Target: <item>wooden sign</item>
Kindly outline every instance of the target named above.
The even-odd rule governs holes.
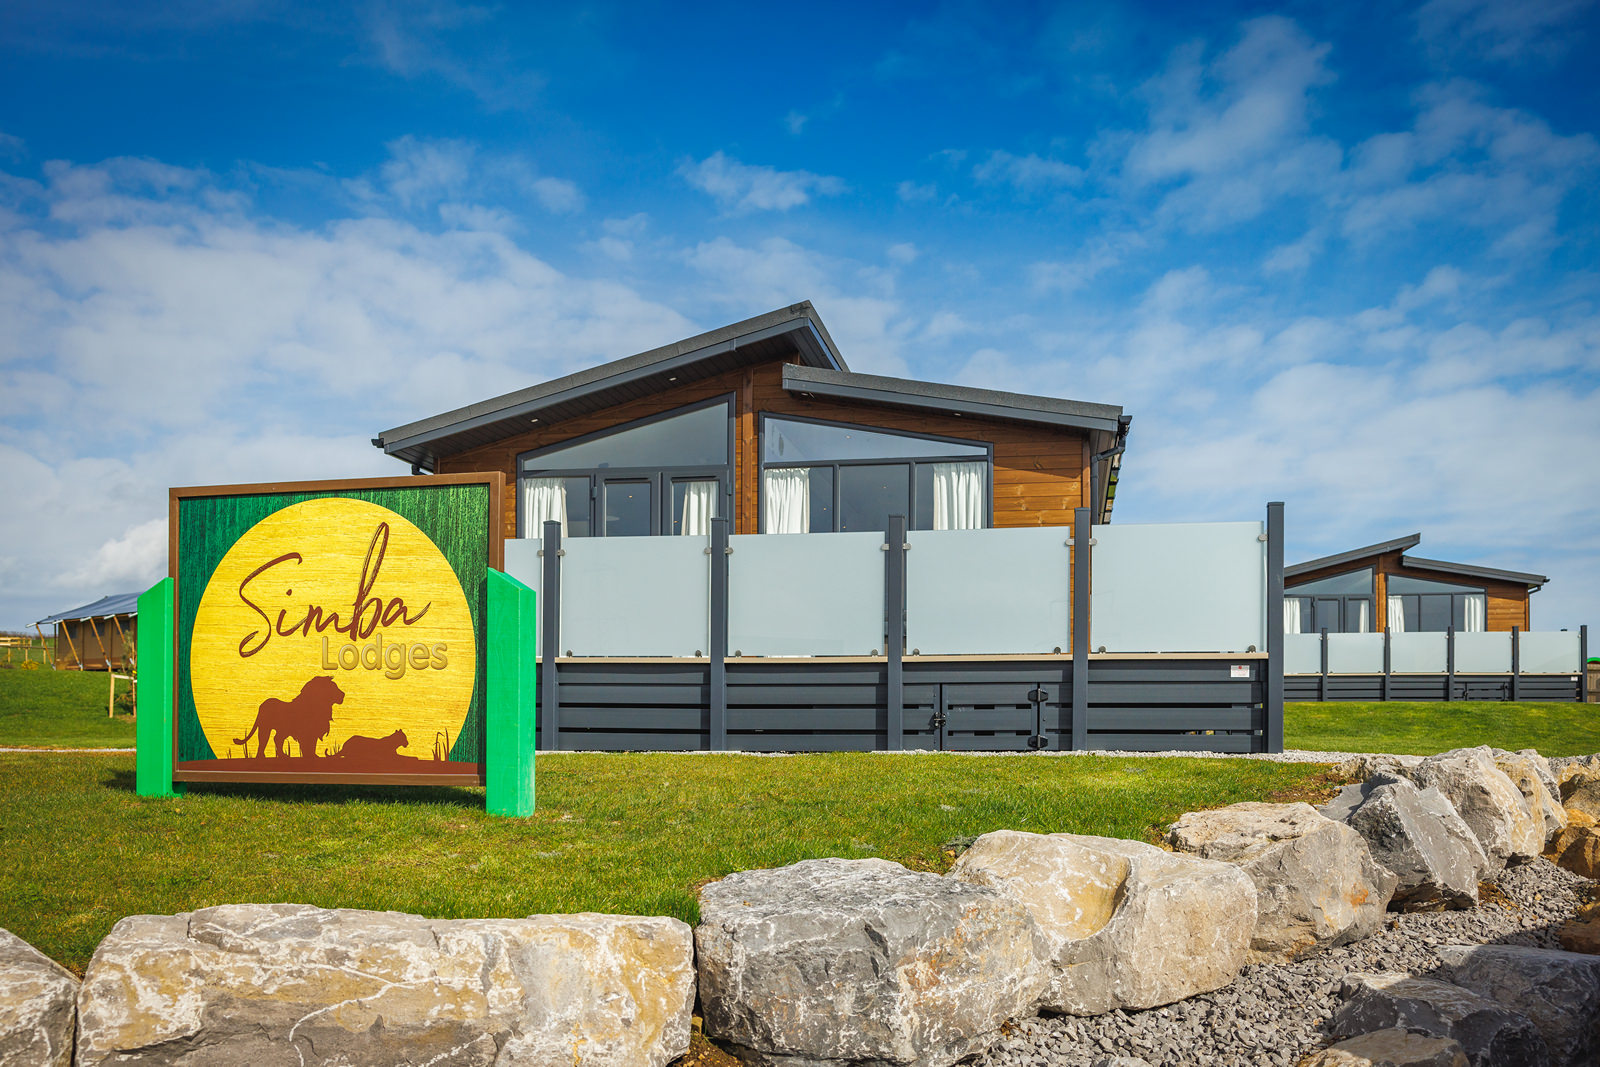
[[[174,592],[174,661],[173,781],[220,781],[460,784],[484,781],[489,569],[502,567],[501,505],[504,476],[494,473],[372,480],[172,489],[170,496],[170,555]]]

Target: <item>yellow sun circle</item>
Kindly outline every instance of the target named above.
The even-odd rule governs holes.
[[[251,527],[224,555],[200,599],[190,645],[190,679],[198,719],[216,758],[275,757],[281,733],[259,754],[266,726],[283,708],[268,701],[292,702],[313,678],[330,676],[344,699],[333,703],[327,730],[306,752],[295,739],[283,742],[286,757],[333,756],[354,737],[386,739],[399,756],[429,761],[445,758],[468,714],[476,675],[475,634],[467,599],[450,564],[429,537],[401,515],[368,501],[334,497],[309,500],[279,510]],[[358,740],[349,753],[371,746]],[[313,685],[313,691],[328,691],[326,682]]]

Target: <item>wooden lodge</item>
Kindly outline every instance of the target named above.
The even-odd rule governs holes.
[[[137,593],[124,593],[105,597],[93,603],[55,614],[34,624],[40,635],[44,637],[43,625],[55,626],[53,654],[55,668],[59,670],[97,670],[127,671],[135,666],[137,651]]]
[[[1403,633],[1455,631],[1461,633],[1531,630],[1530,596],[1548,582],[1547,576],[1423,558],[1410,553],[1422,541],[1420,533],[1285,567],[1285,624],[1288,633]]]
[[[889,509],[900,508],[913,528],[1009,527],[1072,524],[1074,509],[1092,506],[1096,523],[1110,520],[1122,450],[1131,420],[1120,407],[861,374],[850,371],[809,301],[498,398],[385,431],[373,443],[422,472],[449,473],[500,470],[519,491],[507,495],[506,537],[528,536],[530,482],[554,476],[563,482],[568,537],[681,531],[684,500],[731,521],[736,534],[881,528]],[[636,429],[644,451],[679,438],[665,431],[651,440],[652,421],[711,411],[726,415],[728,447],[718,455],[714,444],[654,463],[608,455],[629,444],[619,436]],[[971,508],[934,516],[935,480],[959,475],[932,467],[981,464],[982,485],[962,485]],[[774,473],[805,465],[813,507],[786,510],[766,497],[794,481]],[[798,464],[786,448],[812,449]],[[796,512],[805,512],[806,530],[795,529]],[[714,481],[714,499],[696,495]],[[587,477],[589,501],[579,500]]]
[[[539,746],[548,749],[737,749],[744,750],[1121,748],[1256,751],[1282,749],[1281,678],[1272,669],[1282,562],[1281,504],[1246,523],[1109,526],[1131,418],[1117,406],[852,372],[809,302],[383,432],[372,443],[420,473],[503,472],[510,486],[504,517],[506,570],[540,595]]]

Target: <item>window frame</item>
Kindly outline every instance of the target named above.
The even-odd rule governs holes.
[[[737,464],[737,416],[734,392],[727,392],[520,453],[516,457],[516,537],[522,540],[534,535],[525,529],[524,479],[529,477],[588,478],[590,505],[590,537],[606,537],[603,511],[603,481],[650,480],[655,497],[649,536],[663,536],[662,530],[670,527],[671,487],[675,480],[717,480],[723,505],[717,509],[718,516],[732,516]],[[536,462],[540,456],[718,405],[724,406],[727,413],[726,442],[728,462],[721,466],[688,466],[545,468],[526,469],[529,462]]]
[[[769,469],[832,468],[832,508],[833,532],[839,532],[841,483],[839,467],[904,465],[908,479],[907,530],[917,529],[914,523],[917,512],[917,465],[938,463],[984,463],[986,471],[984,529],[994,527],[994,446],[992,442],[913,431],[904,431],[870,424],[844,422],[776,412],[760,411],[757,415],[757,437],[755,447],[757,463],[757,530],[766,534],[764,498],[765,494],[765,472]],[[799,462],[768,462],[764,459],[768,419],[811,424],[834,429],[855,430],[982,449],[985,456],[961,455],[918,457],[881,457],[864,459]]]
[[[1376,583],[1377,569],[1369,566],[1338,573],[1285,588],[1284,597],[1310,602],[1312,622],[1318,621],[1318,601],[1338,601],[1339,627],[1326,627],[1329,633],[1378,633]],[[1309,588],[1330,580],[1364,573],[1367,577],[1368,584],[1366,593],[1348,593],[1305,591]],[[1365,632],[1347,628],[1360,614],[1350,606],[1352,602],[1366,602],[1369,627]],[[1320,633],[1323,627],[1313,625],[1308,631],[1302,624],[1302,633]],[[1306,612],[1302,606],[1303,619]]]

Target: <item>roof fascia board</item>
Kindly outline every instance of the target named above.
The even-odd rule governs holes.
[[[1023,408],[975,400],[966,400],[923,393],[905,392],[884,384],[865,384],[838,382],[803,374],[791,366],[784,369],[783,386],[786,391],[815,393],[835,398],[947,412],[956,412],[983,417],[1100,431],[1114,434],[1118,425],[1117,418],[1067,414],[1032,408]]]
[[[1303,562],[1285,568],[1285,577],[1292,577],[1346,563],[1350,563],[1396,551],[1403,551],[1420,543],[1421,534],[1417,533],[1389,541]]]
[[[489,409],[463,419],[431,427],[392,441],[387,434],[408,430],[423,423],[412,423],[381,434],[385,452],[392,454],[451,435],[483,427],[504,420],[528,416],[537,411],[585,395],[675,370],[711,356],[731,352],[743,346],[791,333],[805,335],[796,328],[800,321],[792,319],[765,328],[683,352],[556,392],[535,397],[522,402]],[[831,349],[823,345],[820,352],[807,353],[833,359]],[[810,329],[811,339],[820,345],[822,340]]]
[[[1427,559],[1402,554],[1400,565],[1411,568],[1463,576],[1498,579],[1533,586],[1541,586],[1549,581],[1547,576],[1480,566]]]

